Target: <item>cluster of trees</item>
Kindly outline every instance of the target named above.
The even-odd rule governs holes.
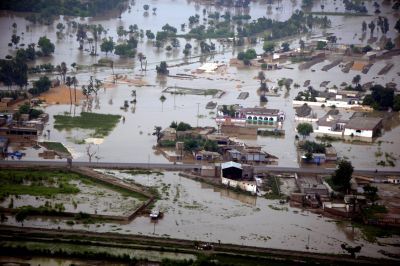
[[[28,84],[28,67],[25,61],[21,60],[20,58],[18,59],[14,58],[16,59],[10,59],[0,60],[0,82],[1,82],[6,86],[10,88],[14,85],[21,87],[19,88],[21,89]]]
[[[178,123],[175,121],[174,121],[170,124],[170,128],[173,128],[177,130],[175,131],[184,131],[191,130],[192,128],[190,124],[184,122],[180,122]]]
[[[253,49],[248,49],[244,52],[239,52],[237,58],[238,60],[242,60],[243,61],[245,65],[250,65],[252,59],[255,59],[257,56],[257,54],[255,50]]]
[[[251,1],[249,0],[216,0],[215,3],[215,5],[220,6],[226,6],[230,7],[232,6],[238,8],[248,8]]]
[[[33,88],[29,89],[29,93],[34,94],[32,95],[37,95],[41,93],[45,92],[49,90],[51,86],[51,82],[49,78],[46,76],[42,76],[44,77],[40,77],[39,80],[33,82]]]
[[[345,9],[348,11],[353,11],[357,13],[367,13],[368,11],[364,4],[364,2],[355,1],[349,0],[343,0],[344,6],[345,4]]]
[[[164,75],[168,75],[169,72],[167,63],[164,61],[160,62],[160,65],[156,66],[156,68],[157,74]]]
[[[253,21],[251,23],[245,24],[237,29],[239,37],[247,37],[261,33],[268,30],[272,33],[265,38],[268,40],[272,40],[294,35],[299,34],[306,33],[312,30],[314,26],[330,27],[330,20],[326,17],[320,17],[312,16],[311,14],[307,15],[303,11],[296,10],[288,20],[284,21],[277,21],[267,18],[263,17]]]
[[[59,15],[78,16],[85,17],[92,16],[116,8],[123,9],[125,0],[115,0],[111,1],[107,0],[94,0],[88,1],[66,0],[61,0],[57,1],[51,0],[9,0],[9,1],[0,1],[0,10],[7,10],[25,12],[29,12],[40,13],[30,15],[30,20],[50,24],[53,20],[55,16]]]
[[[318,91],[316,90],[311,86],[309,86],[303,93],[301,90],[295,98],[295,100],[300,101],[309,101],[313,102],[317,101],[316,100],[315,96],[316,98],[318,95]]]
[[[39,115],[43,114],[43,111],[41,110],[36,109],[32,108],[31,107],[29,103],[25,103],[19,107],[18,111],[13,114],[14,119],[18,121],[22,113],[23,114],[27,114],[29,115],[29,119],[35,119],[39,117]]]
[[[378,110],[386,110],[390,108],[391,108],[395,111],[400,111],[400,95],[394,95],[394,89],[386,87],[384,87],[381,85],[374,85],[369,89],[373,92],[370,94],[365,96],[363,100],[363,105],[367,105],[372,107],[373,109]]]

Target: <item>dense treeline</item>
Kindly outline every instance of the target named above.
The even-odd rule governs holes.
[[[107,0],[93,0],[89,1],[69,0],[9,0],[7,1],[0,1],[0,9],[3,10],[19,11],[24,12],[35,12],[46,13],[54,15],[88,16],[90,16],[115,8],[127,0],[115,0],[111,1]]]

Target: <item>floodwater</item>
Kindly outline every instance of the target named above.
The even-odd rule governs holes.
[[[255,68],[238,69],[229,66],[225,75],[211,74],[197,75],[198,79],[184,80],[171,77],[157,78],[154,69],[156,64],[165,59],[170,65],[186,62],[190,64],[170,68],[170,75],[185,73],[189,74],[202,64],[198,60],[211,62],[217,61],[226,63],[245,47],[224,47],[217,43],[219,54],[209,57],[182,59],[182,51],[186,40],[180,39],[181,47],[170,52],[156,48],[145,39],[138,44],[138,51],[144,53],[148,60],[148,73],[141,73],[138,59],[121,59],[114,55],[107,55],[115,61],[115,72],[126,75],[131,79],[143,74],[143,80],[152,86],[136,87],[126,84],[119,84],[113,88],[109,88],[99,92],[97,106],[92,112],[120,114],[125,117],[125,122],[120,122],[102,144],[96,145],[96,157],[93,161],[122,162],[166,162],[162,155],[156,154],[152,148],[156,141],[151,134],[155,126],[168,127],[172,121],[183,121],[195,126],[216,126],[214,120],[215,114],[204,108],[209,100],[216,101],[220,104],[231,104],[238,103],[248,107],[260,105],[256,91],[259,85],[255,78],[259,70]],[[186,22],[190,15],[199,14],[202,20],[202,10],[215,11],[215,7],[203,6],[192,1],[174,0],[176,1],[151,1],[150,7],[158,7],[155,16],[151,11],[145,16],[142,8],[144,1],[135,1],[135,5],[129,10],[124,11],[120,20],[114,13],[94,18],[74,19],[80,22],[102,24],[108,29],[107,36],[113,37],[117,42],[116,28],[122,25],[126,28],[132,24],[138,24],[140,29],[158,31],[166,22],[180,30],[180,25]],[[329,86],[339,85],[343,82],[350,83],[355,74],[360,74],[362,83],[373,81],[382,84],[393,82],[399,83],[399,55],[391,59],[375,63],[367,75],[351,70],[347,75],[337,66],[327,72],[321,72],[322,66],[329,64],[328,60],[314,66],[310,69],[300,71],[297,64],[285,63],[293,69],[266,71],[267,78],[273,81],[267,85],[276,85],[277,80],[284,77],[291,78],[300,85],[310,78],[312,87],[323,90],[318,86],[322,81],[331,80]],[[79,51],[74,31],[67,28],[64,39],[57,41],[55,25],[51,26],[32,25],[23,19],[23,15],[3,12],[0,17],[0,34],[11,38],[13,21],[18,24],[17,34],[24,32],[23,43],[36,42],[39,37],[45,34],[57,44],[54,56],[36,61],[36,63],[50,62],[58,64],[64,61],[69,65],[74,62],[80,65],[90,65],[107,56],[100,51],[97,57],[90,56],[87,51]],[[292,106],[292,100],[302,88],[298,89],[292,88],[288,97],[283,90],[280,97],[268,97],[267,107],[281,109],[286,113],[286,120],[282,126],[286,133],[285,138],[258,137],[257,140],[245,140],[245,142],[260,144],[266,152],[279,156],[279,166],[298,166],[297,153],[294,141],[296,123]],[[400,159],[400,130],[397,123],[393,123],[380,138],[370,145],[335,142],[333,146],[337,149],[339,157],[348,157],[356,168],[381,169],[376,164],[379,160],[373,154],[380,149],[392,154],[395,158]],[[50,130],[50,141],[61,141],[72,152],[74,160],[87,161],[86,145],[76,144],[81,140],[89,137],[91,132],[77,129],[69,131],[59,131],[53,128],[53,115],[71,111],[77,115],[84,109],[80,106],[72,108],[68,105],[54,105],[44,108],[51,115],[46,130]],[[324,31],[334,33],[342,43],[366,44],[367,38],[360,41],[362,20],[371,21],[376,16],[360,17],[330,16],[332,27],[326,30],[313,29],[313,35],[305,38],[320,36]],[[263,16],[268,16],[278,20],[286,20],[302,1],[282,1],[281,6],[274,3],[270,9],[264,1],[251,2],[248,12],[254,19]],[[214,99],[210,96],[180,95],[165,94],[166,100],[163,105],[159,99],[165,87],[174,85],[183,87],[220,89],[226,92],[221,99]],[[87,84],[90,75],[103,81],[111,76],[111,70],[107,68],[86,68],[77,74],[80,84]],[[391,30],[387,33],[387,37],[395,37],[396,33],[392,29],[397,17],[388,6],[381,6],[381,14],[388,17]],[[326,11],[344,11],[343,4],[339,1],[323,1]],[[120,108],[125,100],[131,100],[131,92],[134,88],[137,93],[137,104],[123,112]],[[14,52],[14,48],[7,47],[10,38],[0,38],[0,57]],[[387,62],[391,62],[396,65],[385,75],[377,77],[377,73]],[[28,149],[26,159],[36,159],[39,151]],[[199,42],[192,40],[193,56],[199,55]],[[245,100],[236,100],[237,95],[241,92],[249,92],[250,96]],[[258,52],[262,52],[262,41],[253,46]],[[316,108],[319,118],[327,111]],[[292,47],[298,46],[298,39],[291,39]],[[366,2],[368,10],[373,11],[372,2]],[[320,2],[313,7],[313,11],[320,11]],[[73,18],[59,18],[62,23]],[[396,163],[395,170],[400,169],[400,165]],[[218,11],[222,14],[227,8]],[[379,38],[382,33],[375,33]]]
[[[164,172],[164,176],[132,175],[113,170],[98,170],[125,180],[130,180],[146,186],[156,186],[161,196],[155,207],[164,212],[164,217],[154,224],[147,216],[138,217],[128,224],[120,225],[115,224],[87,225],[76,224],[71,227],[59,220],[50,222],[43,219],[31,219],[24,221],[24,226],[32,227],[81,229],[99,232],[116,232],[124,234],[137,234],[205,241],[228,243],[294,250],[329,253],[343,253],[340,246],[343,242],[352,245],[363,245],[361,255],[377,257],[383,256],[378,250],[385,250],[392,253],[397,254],[400,249],[389,245],[381,246],[364,240],[359,230],[350,226],[347,222],[337,223],[333,220],[297,208],[293,208],[286,204],[279,204],[277,200],[269,200],[259,197],[254,197],[238,194],[232,191],[214,187],[179,176],[177,172]],[[16,224],[13,218],[9,217],[7,224]]]
[[[19,208],[25,206],[30,206],[37,207],[44,206],[48,202],[53,205],[62,203],[66,212],[75,213],[84,212],[84,213],[104,215],[128,216],[134,212],[143,202],[136,198],[132,197],[126,197],[113,190],[97,184],[86,184],[81,181],[75,180],[68,183],[73,184],[80,190],[77,194],[58,194],[51,198],[47,197],[26,195],[21,195],[17,197],[13,196],[8,196],[4,201],[0,202],[0,206],[7,208],[12,200],[13,208]]]

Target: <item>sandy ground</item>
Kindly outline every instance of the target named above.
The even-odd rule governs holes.
[[[48,104],[69,104],[70,102],[70,94],[68,86],[64,85],[63,85],[53,88],[52,88],[48,91],[40,95],[38,98],[45,101]],[[81,90],[76,90],[76,95],[77,103],[79,103],[83,98],[84,100],[84,96],[81,91]],[[71,90],[73,103],[74,101],[74,89],[72,88]]]

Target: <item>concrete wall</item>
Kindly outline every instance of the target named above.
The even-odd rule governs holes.
[[[357,130],[353,129],[345,128],[344,133],[345,136],[352,136],[350,135],[361,137],[372,138],[373,136],[373,131],[371,130],[361,130],[361,132],[357,132]]]
[[[255,182],[249,181],[239,181],[221,177],[221,181],[223,185],[226,185],[235,188],[239,188],[245,191],[252,192],[250,193],[256,194],[257,190],[257,187]]]

